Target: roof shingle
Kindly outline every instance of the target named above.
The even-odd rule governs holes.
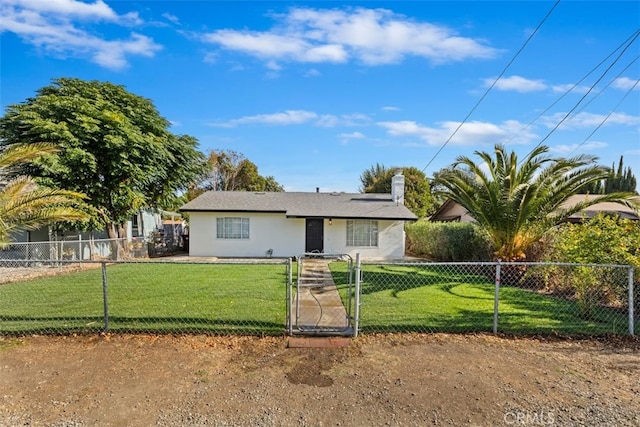
[[[417,216],[402,204],[393,202],[390,194],[354,193],[272,192],[213,191],[209,191],[181,207],[179,211],[186,212],[282,212],[288,217],[319,217],[365,219],[412,220],[416,220]]]

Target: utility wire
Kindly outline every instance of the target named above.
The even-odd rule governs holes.
[[[572,150],[570,154],[572,154],[588,141],[604,124],[617,109],[628,96],[633,92],[640,82],[640,79],[635,81],[634,85],[628,90],[622,98],[616,105],[600,123],[577,147]]]
[[[634,31],[634,33],[618,46],[578,81],[567,90],[557,99],[526,125],[513,135],[506,143],[507,145],[520,134],[526,130],[547,113],[551,109],[582,83],[582,82],[599,68],[621,48],[633,38],[637,31]],[[622,72],[626,71],[639,57],[636,57]],[[589,103],[596,98],[594,97]]]
[[[531,34],[505,67],[497,78],[493,82],[473,107],[463,120],[456,128],[431,159],[428,163],[422,170],[423,173],[448,144],[475,111],[501,78],[502,78],[508,69],[535,35],[549,17],[553,11],[559,4],[561,0],[557,0],[541,21],[536,28]]]
[[[530,152],[530,153],[536,149],[546,141],[560,126],[578,107],[589,94],[605,76],[611,69],[619,60],[630,46],[633,44],[640,34],[640,30],[638,30],[632,38],[632,40],[627,44],[616,58],[607,68],[597,80],[581,98],[548,133]]]
[[[581,112],[589,105],[608,88],[619,78],[639,59],[640,59],[640,55],[638,55],[625,67],[600,90],[596,95],[583,105],[583,107],[578,110],[577,113]]]

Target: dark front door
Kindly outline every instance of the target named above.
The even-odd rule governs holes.
[[[305,252],[308,253],[316,252],[321,253],[323,252],[323,236],[324,220],[321,218],[306,218],[306,235]]]

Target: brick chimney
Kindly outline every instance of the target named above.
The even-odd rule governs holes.
[[[392,178],[391,187],[391,193],[393,202],[404,205],[404,190],[405,182],[403,174],[402,169],[398,169]]]

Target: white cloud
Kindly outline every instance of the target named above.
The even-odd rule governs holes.
[[[607,143],[595,141],[579,144],[578,143],[572,144],[562,144],[548,147],[551,153],[558,154],[564,156],[575,154],[576,150],[580,149],[581,152],[585,152],[589,151],[596,150],[608,147]]]
[[[178,17],[169,13],[163,13],[162,16],[163,17],[171,22],[175,24],[179,24],[180,22]]]
[[[314,68],[310,69],[306,72],[304,73],[304,77],[316,77],[321,75],[321,72],[316,69],[312,69]]]
[[[92,4],[74,0],[3,0],[4,6],[13,7],[27,11],[36,11],[39,13],[51,13],[57,15],[71,16],[95,20],[106,20],[115,21],[119,19],[118,15],[107,5],[102,0],[98,0]]]
[[[551,88],[553,92],[558,93],[563,93],[571,91],[580,94],[584,94],[589,93],[590,87],[586,86],[577,86],[574,84],[562,84],[558,85],[553,85]]]
[[[612,86],[615,88],[625,90],[631,90],[632,88],[635,90],[640,90],[640,80],[635,80],[625,77],[620,77],[622,78],[618,78],[613,82]]]
[[[243,31],[241,32],[230,30],[221,30],[204,36],[205,41],[221,45],[227,49],[241,51],[250,55],[256,56],[271,62],[275,60],[286,60],[309,63],[320,62],[345,62],[346,55],[341,46],[331,45],[315,46],[301,39],[284,35]]]
[[[317,126],[330,128],[338,126],[340,123],[340,118],[337,116],[329,114],[325,114],[321,116],[318,119],[315,123]]]
[[[369,65],[381,65],[401,62],[408,56],[422,57],[436,63],[465,60],[471,58],[493,58],[497,51],[483,41],[461,36],[451,29],[444,26],[415,21],[388,10],[380,9],[350,8],[345,10],[331,9],[292,8],[287,14],[273,16],[277,24],[268,31],[222,29],[203,35],[201,40],[218,45],[224,49],[240,52],[267,61],[272,60],[307,63],[342,63],[353,60]]]
[[[342,133],[338,135],[341,140],[342,143],[345,144],[354,139],[361,139],[365,138],[365,135],[360,132],[354,131],[356,132],[346,133]]]
[[[393,106],[385,106],[381,108],[384,111],[400,111],[400,108]]]
[[[500,124],[495,124],[486,122],[472,121],[464,124],[450,141],[449,144],[453,146],[471,146],[500,143],[528,143],[535,139],[536,135],[528,131],[523,131],[524,125],[516,121],[506,121]],[[444,144],[458,127],[460,122],[449,121],[438,123],[439,127],[431,127],[419,124],[413,121],[400,121],[396,122],[379,122],[378,125],[386,129],[389,135],[397,137],[416,137],[430,145],[436,146]]]
[[[123,26],[135,25],[141,22],[136,12],[119,15],[101,0],[92,3],[88,3],[72,0],[52,0],[48,1],[28,0],[5,0],[0,7],[2,18],[0,22],[0,34],[5,31],[15,33],[25,42],[56,56],[65,57],[72,56],[86,58],[106,68],[119,69],[128,66],[127,56],[131,55],[151,57],[162,48],[150,38],[133,32],[127,39],[114,40],[96,36],[81,28],[81,21],[102,21],[112,24]]]
[[[242,125],[256,124],[269,125],[298,125],[308,123],[316,126],[329,128],[339,126],[360,126],[372,121],[369,116],[359,113],[339,115],[327,114],[319,114],[311,111],[301,110],[284,110],[286,111],[274,113],[246,116],[224,122],[216,122],[210,123],[211,126],[220,127],[226,127],[230,128]]]
[[[207,52],[204,56],[203,60],[206,64],[207,63],[213,64],[217,62],[217,52]]]
[[[305,123],[318,118],[317,114],[313,112],[302,110],[286,110],[288,111],[270,114],[263,114],[243,117],[225,122],[215,123],[211,123],[212,126],[221,127],[235,127],[239,125],[254,124],[281,125],[296,125]]]
[[[361,139],[365,137],[361,132],[360,132],[354,131],[356,132],[347,133],[343,133],[339,135],[340,138],[351,139]]]
[[[266,66],[269,70],[276,71],[276,72],[282,70],[282,67],[275,61],[268,61],[266,64]]]
[[[632,126],[640,124],[640,116],[636,116],[623,113],[613,113],[607,118],[607,114],[596,114],[583,112],[570,117],[559,127],[563,130],[585,128],[594,128],[602,123],[606,119],[603,126],[617,125],[620,126]],[[542,118],[542,123],[551,128],[555,127],[567,113],[557,113]]]
[[[528,79],[520,76],[515,76],[503,77],[497,81],[494,87],[495,89],[503,91],[514,91],[522,93],[540,91],[547,90],[547,85],[541,80]],[[485,87],[490,87],[496,79],[494,78],[484,80]]]

